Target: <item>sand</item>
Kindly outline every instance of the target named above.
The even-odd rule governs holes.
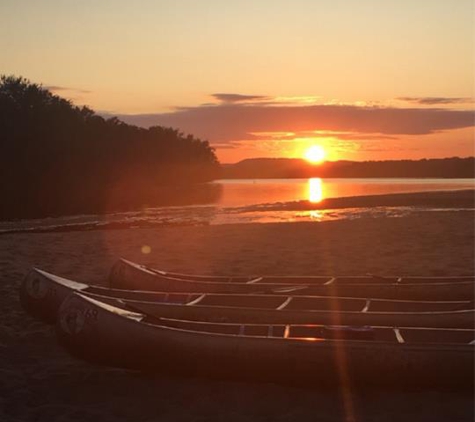
[[[167,378],[93,366],[74,359],[57,346],[52,329],[34,320],[21,310],[16,289],[31,265],[84,282],[102,283],[110,267],[119,256],[172,271],[238,275],[257,274],[306,274],[345,275],[371,273],[385,275],[470,275],[474,273],[474,216],[472,212],[439,211],[401,217],[306,223],[261,224],[114,230],[63,233],[9,234],[0,237],[0,421],[260,421],[346,420],[367,421],[474,421],[473,392],[429,391],[352,391],[345,402],[338,390],[306,390],[269,384],[253,384],[195,379]]]

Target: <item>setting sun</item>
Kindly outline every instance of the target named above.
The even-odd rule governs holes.
[[[324,148],[318,145],[314,145],[307,149],[305,153],[305,159],[311,163],[317,164],[323,162],[325,159],[326,154]]]

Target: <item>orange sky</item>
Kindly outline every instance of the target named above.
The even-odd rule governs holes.
[[[319,0],[243,0],[239,2],[175,0],[139,0],[135,2],[116,0],[70,2],[59,0],[29,1],[3,0],[0,5],[0,68],[2,73],[26,77],[79,104],[86,104],[103,115],[117,115],[128,122],[144,125],[160,124],[173,126],[211,142],[222,162],[232,162],[251,157],[303,156],[307,148],[315,144],[323,146],[330,160],[347,159],[356,160],[464,156],[474,155],[474,2],[470,0]]]

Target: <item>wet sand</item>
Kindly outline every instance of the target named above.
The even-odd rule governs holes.
[[[367,421],[474,421],[473,392],[429,391],[352,391],[344,396],[339,390],[306,390],[269,384],[249,384],[232,382],[154,377],[126,371],[96,367],[73,359],[57,346],[52,329],[30,318],[20,308],[17,291],[19,283],[30,267],[34,266],[81,281],[101,283],[115,260],[121,256],[152,266],[172,271],[238,275],[258,274],[341,275],[375,274],[428,276],[469,275],[474,274],[474,212],[441,211],[396,218],[363,219],[312,223],[170,227],[147,229],[101,230],[84,232],[6,234],[0,237],[0,421],[300,421],[307,420],[330,421],[344,420]]]

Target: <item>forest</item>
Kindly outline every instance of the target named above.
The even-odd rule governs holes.
[[[76,106],[70,101],[55,95],[41,86],[21,77],[2,75],[0,79],[0,193],[2,200],[0,219],[32,218],[83,213],[102,213],[138,209],[149,206],[179,204],[209,200],[216,193],[206,188],[204,183],[218,177],[220,167],[213,149],[208,142],[182,133],[176,129],[155,126],[147,129],[127,124],[116,118],[105,119],[89,108]]]

